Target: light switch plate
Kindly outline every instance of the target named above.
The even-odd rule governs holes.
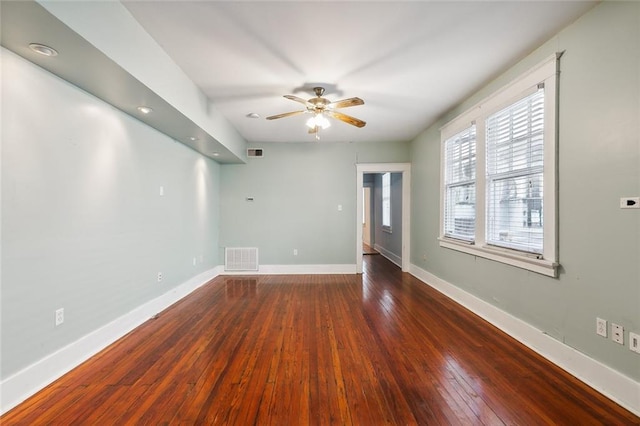
[[[640,197],[624,197],[620,198],[620,208],[623,209],[640,209]]]

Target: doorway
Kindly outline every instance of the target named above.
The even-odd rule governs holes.
[[[370,164],[357,164],[356,167],[357,204],[356,215],[357,224],[356,228],[357,232],[356,239],[356,273],[362,273],[363,269],[363,234],[364,200],[363,192],[364,184],[364,174],[369,173],[402,173],[402,236],[401,251],[402,263],[401,267],[403,272],[408,272],[410,268],[410,179],[410,163],[374,163]]]

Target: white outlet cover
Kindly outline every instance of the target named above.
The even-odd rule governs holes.
[[[64,308],[61,308],[55,311],[55,325],[57,326],[61,325],[64,321]]]
[[[606,338],[607,336],[607,322],[605,319],[597,318],[596,321],[596,333],[601,336]]]
[[[624,343],[624,330],[623,326],[616,324],[612,323],[611,326],[611,339],[615,342],[623,345]]]

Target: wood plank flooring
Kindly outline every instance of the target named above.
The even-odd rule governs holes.
[[[349,275],[219,277],[151,320],[0,418],[2,425],[124,425],[128,424],[207,425],[352,425],[505,425],[639,425],[640,419],[578,381],[473,314],[399,269],[381,256],[366,256],[363,276]]]
[[[363,255],[375,255],[379,254],[375,249],[367,244],[363,243]]]

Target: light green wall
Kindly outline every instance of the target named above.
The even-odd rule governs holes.
[[[424,132],[412,143],[411,152],[413,179],[412,206],[412,263],[508,312],[572,347],[636,380],[640,380],[640,357],[627,348],[595,334],[596,316],[623,325],[626,331],[640,332],[640,210],[619,210],[619,197],[640,195],[640,2],[605,2],[595,8]],[[559,159],[560,277],[556,279],[438,247],[440,134],[439,127],[547,56],[566,49],[561,61],[559,127]]]
[[[10,52],[2,48],[2,171],[2,184],[1,365],[2,380],[202,272],[218,265],[219,165]],[[65,309],[65,323],[54,328],[54,311],[60,307]],[[162,283],[157,282],[157,272],[165,274]],[[164,196],[159,196],[160,185],[164,187]]]
[[[221,165],[221,200],[220,263],[224,261],[222,247],[258,247],[260,265],[307,265],[311,264],[330,265],[355,264],[356,216],[356,163],[407,162],[409,158],[409,147],[407,143],[325,143],[316,141],[296,143],[266,143],[261,146],[264,150],[264,157],[252,159],[245,165]],[[246,201],[246,197],[255,197],[253,202]],[[298,256],[293,256],[293,249],[298,249]],[[338,205],[342,205],[342,211],[338,211]]]

